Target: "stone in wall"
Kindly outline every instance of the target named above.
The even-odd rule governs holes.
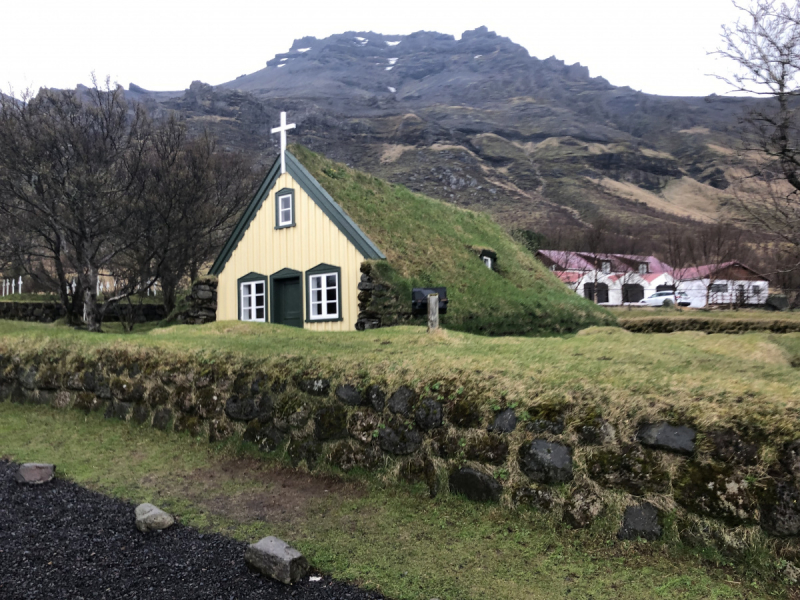
[[[382,278],[371,262],[367,261],[361,264],[361,279],[358,285],[359,314],[356,324],[356,329],[361,331],[411,322],[414,318],[411,312],[411,305],[410,298],[403,298],[401,293],[393,288],[392,284]]]
[[[189,308],[176,316],[176,322],[190,325],[207,323],[216,321],[217,299],[217,291],[218,281],[216,277],[210,276],[204,276],[195,281],[192,286],[192,290],[188,298]]]
[[[481,502],[498,501],[502,492],[502,485],[492,477],[468,467],[464,467],[451,473],[449,477],[449,486],[452,493],[460,494],[471,500]]]
[[[669,476],[662,466],[655,451],[633,444],[622,446],[619,450],[605,449],[593,453],[587,460],[588,474],[595,481],[606,487],[614,487],[622,489],[633,495],[640,496],[650,492],[657,493],[665,492],[669,485]]]
[[[756,522],[758,513],[758,491],[742,474],[735,471],[732,467],[689,461],[681,469],[674,484],[674,496],[677,503],[693,513],[722,520],[732,525]]]
[[[539,439],[519,447],[518,460],[520,468],[532,481],[546,484],[562,483],[572,480],[573,476],[572,459],[572,453],[571,449],[561,444]]]

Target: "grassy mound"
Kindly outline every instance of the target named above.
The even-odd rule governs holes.
[[[394,185],[326,159],[300,146],[294,146],[291,151],[387,256],[388,263],[376,265],[383,279],[388,281],[410,301],[411,287],[447,286],[450,305],[443,323],[447,328],[492,335],[530,335],[572,332],[588,326],[614,324],[614,316],[569,290],[528,252],[487,216],[459,208],[412,192],[402,186]],[[499,271],[488,270],[479,258],[479,249],[490,249],[497,253]]]

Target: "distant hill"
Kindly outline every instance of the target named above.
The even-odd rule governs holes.
[[[228,144],[263,154],[264,163],[274,158],[277,143],[268,132],[284,109],[298,125],[292,139],[330,157],[412,189],[460,205],[488,211],[507,227],[540,230],[560,225],[583,225],[599,217],[646,226],[666,221],[711,220],[723,215],[736,218],[729,190],[738,114],[756,100],[711,96],[703,98],[659,97],[612,85],[601,77],[591,77],[586,66],[565,64],[553,57],[541,61],[510,40],[481,28],[463,33],[461,39],[429,31],[400,37],[369,32],[349,32],[319,40],[311,37],[296,40],[289,51],[268,60],[264,69],[215,87],[197,81],[185,92],[150,92],[132,84],[128,95],[158,110],[179,110],[193,126],[210,128]]]

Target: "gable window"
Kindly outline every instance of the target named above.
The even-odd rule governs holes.
[[[610,261],[602,261],[602,273],[607,274],[611,273],[611,265]]]
[[[320,321],[341,320],[341,269],[331,265],[321,264],[306,272],[307,286],[307,321]]]
[[[640,263],[639,266],[638,270],[639,274],[643,275],[647,273],[648,271],[648,267],[647,263]]]
[[[245,321],[266,322],[266,278],[256,274],[251,274],[244,277],[239,280],[239,310],[240,320]]]
[[[291,227],[295,225],[295,197],[294,190],[286,188],[276,193],[275,197],[276,205],[276,229]]]

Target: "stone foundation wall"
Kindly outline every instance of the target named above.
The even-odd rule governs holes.
[[[485,398],[477,374],[460,379],[388,385],[381,381],[342,378],[300,365],[245,363],[151,350],[102,349],[88,353],[0,348],[0,400],[100,412],[110,419],[128,420],[163,430],[188,432],[213,442],[238,435],[266,452],[286,452],[293,465],[312,470],[324,462],[347,471],[355,467],[380,470],[390,477],[425,485],[431,497],[448,490],[476,501],[496,501],[552,513],[554,519],[574,528],[589,527],[596,521],[613,524],[607,535],[656,539],[667,534],[688,544],[717,545],[727,553],[746,555],[755,547],[767,550],[790,565],[800,558],[800,439],[777,439],[746,430],[712,426],[702,429],[676,415],[648,422],[604,416],[602,401],[590,410],[576,405],[509,405],[501,398]]]
[[[134,311],[135,321],[139,323],[145,322],[160,321],[166,317],[166,312],[164,306],[160,304],[142,304],[130,306],[124,303],[117,303],[109,308],[103,320],[109,322],[119,321],[122,314],[126,320],[132,309]]]
[[[66,311],[60,303],[52,302],[0,302],[0,319],[15,320],[45,323],[51,323],[62,317],[66,316]]]
[[[66,316],[66,311],[60,303],[50,302],[0,302],[0,319],[16,320],[45,323],[51,323]],[[142,304],[131,307],[124,304],[118,304],[109,308],[104,318],[104,322],[120,321],[120,315],[128,315],[131,309],[136,316],[136,322],[159,321],[165,318],[166,314],[163,306],[154,304]]]
[[[708,333],[718,333],[737,334],[752,331],[769,331],[775,333],[785,333],[800,332],[800,321],[784,320],[746,319],[683,318],[655,317],[642,319],[630,319],[620,318],[617,323],[626,330],[636,333],[670,333],[680,331],[700,331]]]
[[[183,324],[202,324],[216,321],[217,299],[217,293],[218,281],[216,277],[208,276],[199,279],[193,283],[191,292],[188,298],[189,308],[177,315],[176,322]]]
[[[368,329],[404,324],[412,322],[410,290],[405,294],[380,275],[379,271],[369,261],[361,264],[361,279],[358,285],[359,312],[356,329],[362,331]]]

